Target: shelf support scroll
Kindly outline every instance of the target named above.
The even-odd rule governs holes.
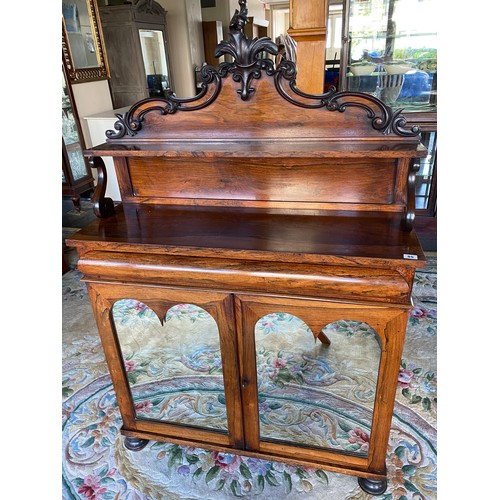
[[[407,188],[407,207],[405,215],[403,221],[403,229],[406,231],[411,231],[413,228],[415,219],[416,211],[415,193],[416,183],[416,175],[420,168],[420,162],[416,158],[410,166],[408,177]]]
[[[102,157],[89,157],[89,163],[91,167],[97,169],[97,177],[98,175],[97,185],[92,198],[93,208],[95,215],[99,218],[106,218],[115,214],[114,201],[110,198],[105,197],[107,182],[107,171]]]

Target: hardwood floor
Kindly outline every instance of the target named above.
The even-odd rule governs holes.
[[[418,217],[417,215],[415,222],[415,230],[423,250],[430,252],[437,252],[437,217]]]

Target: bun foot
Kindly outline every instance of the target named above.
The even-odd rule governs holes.
[[[358,478],[358,483],[362,490],[369,494],[374,495],[379,495],[383,494],[386,490],[388,484],[386,479],[376,480],[369,479],[365,478]]]
[[[124,444],[127,449],[133,451],[137,451],[141,450],[148,444],[149,440],[137,438],[135,437],[126,437],[124,441]]]

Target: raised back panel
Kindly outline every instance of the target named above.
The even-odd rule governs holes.
[[[140,202],[144,200],[168,203],[184,200],[204,200],[208,204],[213,201],[231,200],[235,206],[239,200],[243,205],[253,202],[300,202],[318,204],[330,203],[369,204],[393,204],[397,165],[395,159],[383,159],[369,160],[361,158],[346,159],[284,158],[264,163],[258,159],[239,158],[233,159],[220,159],[215,162],[209,159],[145,158],[128,158],[128,169],[133,198],[126,200]]]
[[[216,56],[230,55],[234,62],[222,62],[217,69],[208,65],[201,69],[202,84],[199,94],[191,98],[179,98],[171,93],[163,98],[145,99],[136,103],[117,121],[113,130],[107,131],[107,143],[90,151],[90,155],[113,155],[123,201],[128,203],[175,204],[264,208],[391,211],[406,212],[405,218],[410,222],[414,216],[413,171],[410,167],[412,159],[426,154],[420,143],[418,127],[409,127],[400,110],[394,110],[375,97],[365,93],[329,91],[320,95],[306,94],[295,86],[297,66],[291,61],[283,61],[277,68],[267,54],[277,54],[277,47],[269,38],[249,39],[243,34],[247,11],[243,6],[231,19],[228,41],[219,43]],[[101,206],[105,197],[101,194]]]

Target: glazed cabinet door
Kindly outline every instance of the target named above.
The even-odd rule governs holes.
[[[90,297],[123,420],[123,433],[129,436],[173,442],[237,448],[241,448],[243,441],[242,419],[233,311],[233,299],[231,295],[214,292],[202,292],[136,285],[87,283]]]
[[[372,306],[311,300],[245,296],[237,296],[235,301],[237,322],[240,326],[240,361],[245,422],[246,449],[268,455],[290,457],[307,462],[341,468],[347,467],[379,472],[385,471],[385,457],[407,318],[406,310],[394,307]]]

